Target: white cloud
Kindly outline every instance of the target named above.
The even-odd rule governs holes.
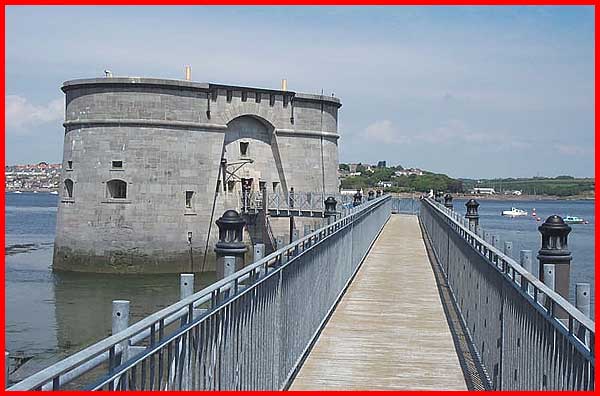
[[[51,122],[56,122],[62,120],[64,116],[64,99],[60,98],[51,101],[46,104],[38,105],[31,103],[27,98],[17,95],[6,95],[5,108],[6,127],[8,131],[18,135],[26,135],[32,132],[34,127]]]
[[[387,120],[383,120],[374,123],[368,126],[365,131],[365,134],[368,139],[375,142],[380,142],[390,144],[406,143],[410,141],[408,137],[400,134],[393,125],[391,121]]]
[[[593,155],[594,152],[593,149],[588,148],[576,145],[568,144],[559,144],[555,146],[559,154],[570,156],[586,156]]]

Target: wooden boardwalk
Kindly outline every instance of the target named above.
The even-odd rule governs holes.
[[[360,390],[364,389],[383,390],[421,390],[426,389],[463,390],[467,388],[441,302],[416,216],[402,215],[393,215],[370,251],[368,256],[322,332],[291,386],[289,390]]]

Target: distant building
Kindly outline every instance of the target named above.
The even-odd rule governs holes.
[[[362,196],[363,192],[363,190],[361,189],[341,189],[340,192],[340,194],[345,195],[352,195],[356,194],[357,191],[360,191]]]
[[[377,168],[385,168],[386,166],[386,161],[379,161],[377,164]]]
[[[473,194],[489,195],[493,195],[497,193],[496,192],[494,188],[475,187],[472,191]]]
[[[509,191],[511,190],[503,192],[506,195],[513,195],[518,196],[522,195],[522,191],[521,190],[517,190]]]
[[[386,188],[387,187],[392,187],[392,182],[390,181],[380,181],[376,184],[380,187]]]
[[[398,177],[401,176],[406,176],[415,175],[419,176],[423,175],[423,171],[417,168],[408,168],[410,169],[399,170],[394,173],[394,175]]]

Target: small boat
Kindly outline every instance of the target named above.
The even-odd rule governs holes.
[[[528,213],[526,211],[513,207],[509,210],[502,211],[502,216],[516,217],[523,216],[527,216]]]
[[[579,217],[575,216],[567,216],[563,219],[565,223],[570,224],[587,224],[587,222],[583,219]]]
[[[50,194],[57,195],[58,195],[58,192],[56,191],[51,191]]]
[[[18,190],[12,192],[15,194],[22,194],[22,192]]]

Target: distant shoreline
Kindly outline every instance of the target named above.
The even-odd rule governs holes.
[[[464,194],[451,194],[454,199],[467,199],[486,200],[509,201],[560,201],[583,200],[594,201],[596,197],[587,195],[562,196],[542,195],[528,195],[524,194],[520,195],[506,195],[502,194],[486,195]],[[413,193],[392,193],[393,196],[397,196],[403,198],[410,198],[412,197],[417,198],[425,193],[415,192]]]

